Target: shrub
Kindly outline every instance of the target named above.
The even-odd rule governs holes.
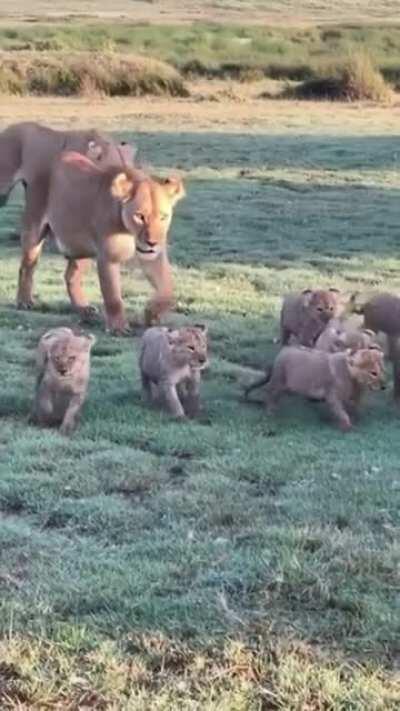
[[[391,89],[386,83],[381,73],[374,67],[370,58],[366,55],[359,53],[351,56],[344,62],[335,68],[323,71],[321,76],[316,76],[303,82],[297,86],[285,89],[284,96],[291,97],[302,99],[331,99],[352,101],[367,100],[382,102],[388,101],[391,97]]]
[[[89,85],[92,92],[112,96],[136,96],[148,94],[179,96],[188,96],[188,91],[179,72],[166,63],[145,57],[113,54],[78,53],[71,56],[61,53],[38,56],[34,53],[20,53],[17,63],[9,53],[1,53],[0,58],[0,92],[12,94],[62,95],[67,96],[85,93]]]

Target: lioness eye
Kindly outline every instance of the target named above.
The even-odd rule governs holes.
[[[168,214],[163,214],[160,216],[160,220],[162,221],[166,221],[168,217]]]
[[[141,222],[144,223],[145,219],[144,215],[141,213],[135,213],[134,215],[135,219],[136,219]]]
[[[189,345],[187,346],[189,350],[193,352],[195,351],[195,347],[193,345]]]
[[[370,371],[370,373],[373,377],[377,377],[378,375],[379,374],[375,371]]]

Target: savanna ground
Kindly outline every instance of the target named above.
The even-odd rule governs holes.
[[[39,337],[48,327],[77,323],[68,307],[62,281],[63,259],[47,249],[37,272],[38,309],[28,314],[14,309],[19,250],[15,237],[22,198],[18,193],[0,215],[1,286],[0,297],[2,392],[0,403],[0,696],[2,709],[209,709],[247,711],[259,709],[394,709],[399,707],[400,502],[398,417],[388,391],[368,397],[360,424],[346,437],[331,427],[322,407],[287,400],[276,420],[268,420],[261,408],[240,403],[241,389],[276,351],[277,317],[283,292],[313,285],[335,285],[346,290],[380,288],[400,290],[398,247],[400,190],[397,109],[317,104],[253,102],[249,104],[155,100],[145,102],[11,99],[1,112],[4,124],[28,115],[55,125],[81,125],[96,122],[137,143],[141,158],[155,169],[179,168],[187,184],[187,197],[177,208],[170,234],[179,306],[170,323],[207,322],[210,330],[211,366],[203,381],[204,415],[199,422],[177,424],[141,403],[137,363],[138,338],[114,340],[97,327],[90,393],[80,428],[71,440],[26,424],[34,386],[34,350]],[[124,270],[124,295],[131,314],[141,310],[149,290],[139,273]],[[87,284],[94,303],[101,303],[94,269]]]

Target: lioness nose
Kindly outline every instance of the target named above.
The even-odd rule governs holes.
[[[157,242],[150,239],[148,239],[147,242],[150,247],[152,247],[156,246]]]
[[[200,363],[205,363],[206,361],[206,357],[204,356],[199,356],[198,360],[199,360]]]

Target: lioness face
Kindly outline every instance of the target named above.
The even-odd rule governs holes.
[[[305,305],[310,314],[313,318],[325,323],[326,323],[337,315],[338,305],[338,294],[337,290],[332,289],[330,290],[317,290],[304,292]]]
[[[349,368],[353,376],[358,383],[373,390],[379,389],[384,386],[384,367],[383,354],[380,349],[367,348],[367,349],[358,350],[357,352],[348,356]]]
[[[207,367],[208,363],[207,348],[207,328],[203,325],[195,325],[197,326],[185,327],[169,331],[167,335],[176,365],[180,366],[187,365],[194,369],[202,370]]]
[[[171,178],[164,180],[145,178],[135,181],[134,177],[126,173],[120,173],[114,180],[112,187],[112,194],[120,199],[122,203],[122,219],[125,226],[136,238],[136,249],[142,255],[156,256],[165,245],[172,216],[174,204],[185,195],[182,183],[179,179]]]
[[[50,366],[59,379],[70,378],[80,374],[87,366],[90,350],[95,340],[94,336],[74,336],[62,337],[56,340],[51,346],[48,354],[48,358]]]

